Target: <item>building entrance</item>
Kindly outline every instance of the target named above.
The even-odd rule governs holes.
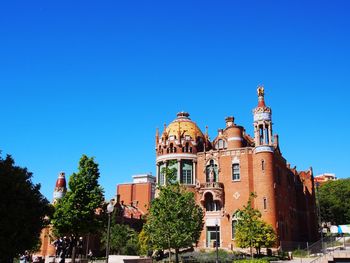
[[[206,236],[207,243],[207,247],[216,247],[216,243],[218,240],[218,247],[220,247],[220,228],[219,226],[215,227],[216,226],[209,226],[211,227],[207,227]]]

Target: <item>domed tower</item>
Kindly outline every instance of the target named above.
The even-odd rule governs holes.
[[[60,172],[58,177],[56,183],[54,190],[53,199],[53,204],[56,204],[59,199],[63,198],[66,193],[67,190],[66,185],[65,173],[64,172]]]
[[[269,223],[276,229],[276,205],[274,183],[274,153],[275,149],[273,144],[272,135],[272,121],[271,116],[272,112],[270,108],[265,105],[264,94],[264,87],[259,86],[257,90],[258,96],[258,106],[253,110],[254,118],[254,139],[255,145],[253,159],[254,181],[254,189],[257,196],[254,201],[255,207],[261,211],[264,220]]]
[[[184,185],[193,186],[196,180],[196,172],[197,152],[202,152],[209,144],[208,136],[204,136],[202,132],[195,123],[189,118],[189,114],[186,112],[179,112],[176,119],[167,126],[164,125],[163,135],[159,136],[159,131],[156,132],[156,148],[157,180],[157,184],[164,185],[167,181],[162,171],[164,167],[176,168],[177,174],[177,181]]]

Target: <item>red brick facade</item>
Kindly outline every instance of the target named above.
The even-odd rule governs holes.
[[[118,194],[121,203],[126,205],[130,205],[136,207],[145,214],[147,213],[151,201],[154,197],[155,189],[155,178],[150,175],[147,174],[143,175],[137,175],[133,176],[133,183],[129,183],[121,184],[117,185],[117,196]]]
[[[167,166],[170,160],[176,160],[177,176],[179,182],[195,193],[197,201],[205,210],[204,227],[198,244],[199,248],[212,247],[215,234],[215,225],[218,224],[220,237],[220,247],[227,249],[235,247],[233,227],[236,221],[235,212],[247,203],[250,193],[255,192],[257,196],[254,201],[253,206],[261,211],[263,220],[272,225],[278,236],[279,241],[289,241],[297,242],[317,240],[317,225],[314,184],[312,170],[300,172],[290,166],[281,154],[277,135],[273,135],[272,128],[271,109],[265,105],[263,87],[258,87],[258,106],[253,110],[254,120],[254,138],[250,137],[242,126],[235,125],[233,116],[226,118],[226,128],[218,130],[218,135],[213,141],[209,140],[207,132],[204,134],[190,118],[188,113],[180,112],[175,120],[166,127],[161,135],[156,132],[157,184],[164,184],[166,180],[161,172],[162,167]]]

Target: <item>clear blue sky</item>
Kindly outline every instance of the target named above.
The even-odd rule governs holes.
[[[104,187],[107,199],[113,197],[117,183],[129,182],[133,174],[155,171],[154,137],[156,128],[172,121],[178,111],[187,110],[202,130],[208,125],[211,138],[215,137],[218,128],[224,127],[224,117],[231,115],[252,135],[252,109],[257,105],[256,88],[259,83],[265,85],[267,103],[273,110],[274,132],[279,134],[281,150],[285,158],[299,169],[307,169],[312,166],[315,173],[334,172],[340,178],[349,177],[350,121],[349,92],[350,74],[350,30],[349,1],[155,1],[11,1],[0,2],[0,83],[1,113],[0,147],[2,155],[11,154],[18,165],[26,167],[34,173],[33,181],[42,185],[42,192],[50,201],[58,172],[64,171],[69,175],[77,169],[79,159],[83,153],[95,157],[101,172],[100,183]]]

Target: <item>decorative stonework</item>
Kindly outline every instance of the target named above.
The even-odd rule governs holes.
[[[259,121],[264,121],[262,120],[270,121],[271,119],[271,113],[267,112],[261,112],[259,113],[255,113],[254,116],[254,122]]]
[[[274,152],[274,148],[271,146],[259,146],[255,148],[254,153],[267,152]]]
[[[233,196],[236,200],[238,200],[240,196],[239,192],[235,192]]]
[[[222,205],[223,203],[223,184],[218,182],[214,182],[210,183],[205,183],[200,185],[199,193],[201,196],[201,202],[204,203],[205,201],[205,194],[209,192],[213,195],[213,200],[215,201],[219,201]]]

